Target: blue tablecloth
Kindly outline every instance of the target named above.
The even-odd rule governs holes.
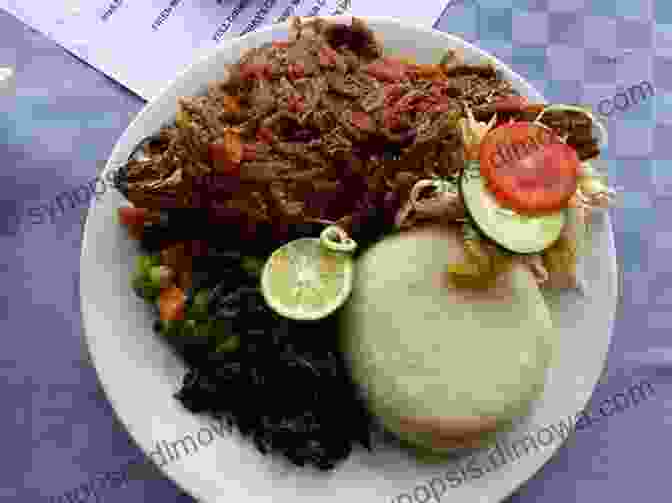
[[[579,102],[599,106],[609,117],[610,144],[607,154],[613,184],[627,188],[613,213],[620,269],[620,304],[607,369],[588,408],[597,411],[602,402],[646,379],[656,392],[575,435],[542,470],[513,497],[511,502],[669,501],[668,408],[672,408],[672,346],[669,341],[672,324],[672,254],[672,166],[672,21],[672,3],[667,0],[618,1],[540,0],[453,0],[436,23],[439,29],[458,33],[501,58],[533,83],[552,102]],[[101,473],[115,470],[141,454],[118,421],[99,387],[83,347],[77,282],[83,213],[75,208],[37,225],[28,223],[27,209],[52,201],[56,195],[90,181],[143,101],[9,15],[0,12],[0,66],[15,66],[17,74],[17,98],[0,98],[0,332],[3,342],[0,354],[0,385],[5,406],[0,418],[3,453],[0,498],[4,501],[112,501],[143,502],[194,501],[163,477],[141,472],[123,487],[107,490],[87,499],[70,491],[70,499],[60,496]],[[648,83],[653,85],[656,95],[641,95]]]

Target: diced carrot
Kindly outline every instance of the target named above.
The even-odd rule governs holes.
[[[182,289],[175,286],[161,290],[158,301],[160,317],[161,320],[183,320],[185,313],[185,295]]]
[[[543,104],[539,103],[528,103],[523,106],[521,110],[522,113],[533,114],[537,115],[543,111],[548,105]]]
[[[222,173],[236,173],[239,169],[239,165],[243,157],[243,144],[239,133],[228,129],[224,134],[223,138],[221,142],[214,142],[209,145],[209,156],[217,172]]]
[[[224,174],[237,174],[240,169],[240,161],[236,162],[230,159],[225,145],[222,143],[211,143],[209,146],[209,154],[216,172]],[[240,157],[242,161],[242,145]]]
[[[125,226],[136,225],[143,225],[147,220],[148,215],[149,211],[147,208],[131,207],[120,207],[118,210],[118,215],[120,224]]]
[[[227,155],[229,160],[235,163],[239,163],[242,159],[242,154],[243,150],[241,137],[239,133],[231,130],[224,131],[224,144],[226,148]]]
[[[236,97],[227,94],[223,96],[223,102],[225,111],[233,113],[239,113],[241,110],[239,99]]]
[[[441,81],[445,80],[446,78],[439,65],[429,64],[418,64],[412,66],[412,71],[418,79],[423,79]]]
[[[291,44],[291,42],[289,41],[275,41],[271,43],[274,48],[288,48]]]

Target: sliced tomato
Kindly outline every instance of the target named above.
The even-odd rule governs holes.
[[[481,144],[480,151],[480,162],[481,172],[498,201],[520,212],[539,213],[554,211],[565,207],[577,190],[580,162],[575,150],[560,141],[556,134],[539,125],[527,122],[517,122],[496,128],[486,135]]]
[[[158,301],[160,318],[162,320],[183,320],[185,312],[185,295],[181,288],[174,286],[172,287],[161,290]]]
[[[127,207],[120,207],[118,210],[118,215],[120,224],[125,226],[138,225],[142,226],[146,222],[148,215],[149,211],[147,208]]]

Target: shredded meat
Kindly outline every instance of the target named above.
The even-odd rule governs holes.
[[[269,43],[245,52],[237,63],[228,66],[228,79],[210,84],[205,95],[180,99],[177,123],[162,130],[157,140],[145,147],[146,160],[129,162],[124,173],[127,198],[137,206],[153,208],[172,207],[206,207],[214,214],[237,218],[246,226],[271,219],[275,222],[321,220],[350,221],[353,214],[384,200],[393,218],[407,201],[412,187],[420,180],[436,177],[447,177],[460,171],[464,161],[464,147],[457,123],[468,105],[478,120],[490,120],[493,100],[516,94],[491,64],[467,64],[459,51],[450,51],[438,65],[419,65],[384,56],[380,42],[362,20],[354,18],[351,26],[331,23],[316,18],[307,21],[295,18],[288,41]],[[579,115],[548,114],[543,121],[569,133],[568,143],[579,146],[584,157],[595,150],[590,121]],[[239,182],[235,190],[218,190],[206,181],[213,173]],[[455,206],[452,213],[462,215],[463,208]]]

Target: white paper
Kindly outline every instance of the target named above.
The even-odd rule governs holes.
[[[151,100],[179,73],[204,52],[213,49],[225,39],[268,24],[288,15],[331,15],[343,6],[342,0],[42,0],[0,0],[0,6],[30,26],[47,35],[66,49],[145,99]],[[417,0],[413,3],[384,0],[354,0],[358,5],[353,5],[349,12],[359,16],[375,14],[398,17],[419,24],[431,25],[441,11],[441,3],[437,0]]]

